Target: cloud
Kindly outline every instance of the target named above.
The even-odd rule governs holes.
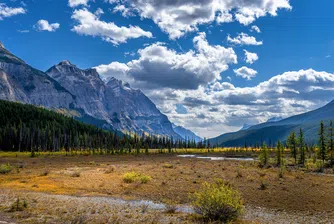
[[[253,25],[250,30],[253,31],[258,32],[256,33],[261,33],[261,31],[259,27],[255,25]]]
[[[157,88],[152,88],[148,84],[140,86],[142,91],[154,102],[161,111],[167,115],[172,122],[186,127],[203,137],[213,137],[221,134],[227,132],[239,130],[245,123],[255,124],[261,122],[265,122],[268,118],[281,116],[282,117],[287,117],[318,108],[333,99],[334,91],[334,74],[323,72],[319,72],[312,69],[307,70],[291,71],[272,77],[268,80],[251,87],[238,87],[228,82],[222,82],[218,80],[206,83],[201,81],[198,88],[178,88],[174,85],[161,85]],[[114,63],[107,66],[98,66],[100,72],[103,77],[108,74],[111,76],[114,71],[120,71],[118,78],[126,77],[131,86],[138,86],[138,82],[135,77],[128,74],[131,68],[131,63],[118,65]],[[158,49],[154,44],[143,49],[149,50],[151,54],[143,55],[139,54],[138,60],[144,63],[144,55],[148,57],[154,55],[152,63],[158,58],[165,57],[167,51],[178,60],[181,54],[165,49],[159,49],[165,45],[159,45]],[[154,75],[167,75],[164,73],[160,73],[165,67],[161,68],[158,66],[159,69],[154,71]],[[178,105],[182,105],[187,114],[181,114]],[[171,64],[167,69],[173,66],[179,66],[176,62]],[[174,81],[178,79],[175,74],[171,74]],[[150,74],[152,71],[147,69],[146,72]],[[167,57],[165,63],[169,64]],[[189,82],[193,81],[190,77]],[[147,75],[148,79],[152,77]]]
[[[17,32],[22,33],[29,33],[31,31],[29,30],[17,30]]]
[[[128,27],[123,26],[119,27],[115,23],[102,21],[94,14],[90,12],[85,8],[79,10],[75,10],[72,16],[72,19],[76,20],[79,24],[73,27],[72,31],[82,35],[94,36],[99,36],[105,41],[112,43],[115,45],[122,43],[126,43],[128,39],[143,37],[152,38],[152,33],[147,31],[142,30],[140,27],[131,25]]]
[[[233,38],[230,37],[230,35],[228,35],[227,40],[228,42],[239,45],[262,45],[263,43],[263,41],[257,41],[256,38],[245,33],[240,33],[237,37]]]
[[[88,6],[87,5],[87,4],[89,0],[69,0],[68,3],[69,6],[72,7],[76,7],[80,5]]]
[[[95,68],[99,74],[101,74],[102,79],[106,82],[107,82],[113,77],[120,80],[127,82],[131,82],[132,80],[132,78],[127,75],[129,68],[126,64],[117,62],[113,62],[107,65],[102,65],[95,67]]]
[[[2,19],[4,18],[10,17],[21,14],[25,14],[27,12],[24,8],[20,7],[15,8],[11,7],[9,7],[4,3],[0,3],[0,20],[4,20]]]
[[[94,14],[99,17],[100,16],[105,13],[104,12],[101,8],[98,8],[95,12]]]
[[[228,65],[237,63],[237,56],[232,48],[225,48],[219,45],[210,45],[206,39],[205,33],[199,33],[193,40],[195,51],[191,50],[184,53],[179,53],[173,50],[169,49],[163,43],[155,43],[144,48],[138,51],[139,58],[131,61],[127,63],[128,70],[125,78],[127,79],[132,78],[137,83],[131,84],[135,86],[152,89],[157,88],[188,89],[196,89],[201,85],[205,85],[217,79],[221,79],[220,74],[228,69]],[[111,65],[98,65],[98,70],[100,69],[102,76],[109,76],[114,72],[107,69],[102,70],[102,68],[107,68],[114,67]]]
[[[151,19],[164,31],[169,34],[170,39],[175,39],[179,38],[188,32],[198,31],[198,25],[207,24],[214,22],[221,23],[231,22],[235,20],[244,25],[247,25],[255,21],[256,19],[267,15],[276,16],[279,9],[291,9],[291,7],[288,0],[237,0],[233,1],[229,0],[175,0],[171,1],[163,0],[108,0],[112,4],[120,4],[129,11],[138,13],[143,18],[147,18]]]
[[[127,17],[134,16],[134,14],[131,9],[126,7],[125,5],[119,4],[115,6],[113,10],[114,13],[119,12],[120,12],[123,17]]]
[[[269,118],[278,116],[287,117],[309,111],[320,107],[332,100],[334,93],[334,74],[323,72],[319,72],[312,69],[307,70],[291,71],[273,77],[253,87],[236,87],[229,83],[213,84],[206,88],[200,88],[196,91],[186,91],[176,94],[177,103],[186,105],[189,119],[174,112],[166,113],[173,122],[182,124],[204,137],[212,137],[224,133],[238,130],[245,123],[250,123],[254,124],[264,122]],[[205,118],[199,120],[198,116],[203,111],[207,112]],[[167,100],[157,101],[158,106],[165,103],[173,103]],[[202,101],[202,104],[192,103]]]
[[[58,29],[59,29],[60,25],[59,23],[55,23],[49,24],[50,23],[46,20],[39,20],[34,26],[35,29],[39,31],[43,31],[54,32]]]
[[[244,50],[245,55],[245,59],[246,63],[251,64],[252,64],[259,59],[258,55],[255,53],[249,52],[246,50]]]
[[[239,76],[248,80],[250,80],[256,76],[257,73],[258,72],[250,68],[244,66],[238,69],[234,69],[233,71],[235,72],[236,76]]]

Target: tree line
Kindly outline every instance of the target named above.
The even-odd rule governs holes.
[[[205,148],[209,143],[205,141],[197,143],[191,139],[175,139],[164,136],[148,135],[146,132],[139,135],[135,133],[121,134],[121,132],[104,130],[95,126],[86,124],[71,118],[49,110],[31,105],[24,104],[0,100],[0,150],[5,151],[10,151],[31,152],[33,156],[35,153],[48,151],[55,152],[63,150],[67,152],[74,151],[89,151],[93,152],[97,151],[114,154],[115,153],[130,153],[135,152],[139,153],[141,148],[148,152],[148,149],[167,149],[171,152],[173,148]]]
[[[306,161],[307,157],[311,158],[312,155],[314,160],[320,159],[322,163],[322,167],[326,165],[333,167],[334,163],[334,131],[333,122],[329,120],[329,124],[327,127],[323,121],[321,120],[318,133],[318,146],[313,146],[307,145],[305,142],[304,133],[302,129],[299,129],[298,134],[294,131],[287,137],[286,143],[286,147],[289,149],[291,156],[294,160],[295,165],[305,166]],[[275,147],[276,154],[276,164],[279,168],[283,165],[284,161],[285,146],[279,139]],[[266,144],[264,143],[261,148],[260,153],[260,165],[264,166],[268,165],[269,159],[269,150]]]

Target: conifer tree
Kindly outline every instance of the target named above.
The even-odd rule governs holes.
[[[269,163],[269,151],[267,146],[266,143],[262,143],[264,144],[261,147],[260,156],[259,154],[260,166],[262,167],[266,167]]]
[[[323,161],[323,165],[324,164],[327,154],[326,145],[325,130],[325,126],[323,121],[320,122],[319,137],[319,155],[320,159]]]
[[[299,150],[300,154],[300,158],[299,163],[304,166],[305,164],[305,148],[304,135],[302,129],[300,128],[298,139]]]
[[[295,165],[297,162],[297,153],[298,155],[297,146],[297,140],[295,132],[293,131],[287,139],[287,143],[289,150],[290,148],[291,154],[293,157],[295,161]]]
[[[331,119],[330,124],[328,130],[328,148],[330,160],[331,167],[332,166],[334,165],[334,132],[333,123]]]
[[[283,159],[284,147],[280,140],[278,140],[276,147],[276,163],[278,167],[281,167],[283,164]]]

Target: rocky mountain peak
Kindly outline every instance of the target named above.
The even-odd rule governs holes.
[[[118,86],[117,87],[121,86],[124,87],[131,88],[129,83],[125,82],[126,81],[119,80],[113,77],[112,78],[111,77],[107,83],[108,86],[110,87],[114,87]]]
[[[0,48],[6,49],[5,48],[2,42],[0,40]]]
[[[62,66],[74,66],[77,67],[69,61],[68,60],[64,60],[62,61],[57,65]]]

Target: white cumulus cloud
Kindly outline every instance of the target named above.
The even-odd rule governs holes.
[[[14,8],[16,7],[9,7],[4,3],[0,3],[0,20],[3,20],[3,18],[10,17],[21,14],[25,14],[26,12],[26,10],[24,8],[20,7]]]
[[[242,67],[238,69],[235,69],[233,70],[237,76],[239,76],[248,80],[250,80],[256,76],[257,72],[257,71],[254,70],[245,66]]]
[[[76,7],[80,5],[88,6],[87,5],[87,3],[90,1],[88,0],[69,0],[68,3],[69,6],[72,7]]]
[[[218,45],[210,45],[206,39],[205,33],[199,33],[193,40],[195,51],[191,50],[184,53],[179,53],[170,49],[162,43],[155,43],[144,48],[138,51],[139,58],[131,61],[127,63],[128,71],[125,77],[127,79],[133,79],[136,83],[130,83],[135,86],[152,89],[157,88],[188,89],[197,89],[200,85],[204,85],[220,78],[220,74],[228,69],[228,65],[237,63],[237,56],[232,48],[228,48]],[[103,69],[113,66],[100,65],[98,68],[103,76],[107,77],[112,75],[115,72],[111,69]]]
[[[108,0],[112,4],[122,4],[122,10],[126,9],[127,12],[136,12],[143,18],[147,18],[151,19],[164,31],[169,34],[171,39],[175,39],[181,37],[186,33],[198,30],[198,25],[211,23],[215,21],[219,23],[231,22],[235,20],[244,25],[247,25],[259,18],[267,15],[276,16],[278,11],[281,9],[291,10],[291,6],[288,0],[206,0],[175,0],[171,1],[163,0]]]
[[[244,50],[245,55],[245,59],[246,63],[251,64],[252,64],[259,59],[258,55],[255,53],[249,52],[246,50]]]
[[[140,27],[131,25],[128,27],[123,26],[119,27],[114,22],[109,22],[101,21],[98,16],[90,12],[85,8],[83,9],[75,10],[71,18],[78,22],[78,25],[74,26],[72,30],[77,33],[82,35],[97,36],[101,37],[103,40],[114,44],[116,45],[127,42],[128,39],[143,37],[152,38],[152,32],[142,30]]]
[[[262,45],[263,43],[263,41],[257,41],[256,38],[245,33],[240,33],[239,35],[232,39],[230,35],[228,35],[227,40],[228,42],[239,45]]]
[[[255,25],[254,25],[252,26],[251,27],[251,31],[254,31],[258,33],[261,33],[261,31],[259,27]]]
[[[36,30],[40,31],[44,31],[53,32],[57,30],[58,28],[59,30],[60,24],[58,23],[54,23],[50,24],[47,20],[42,20],[44,19],[40,20],[36,23],[34,27],[35,27]]]

